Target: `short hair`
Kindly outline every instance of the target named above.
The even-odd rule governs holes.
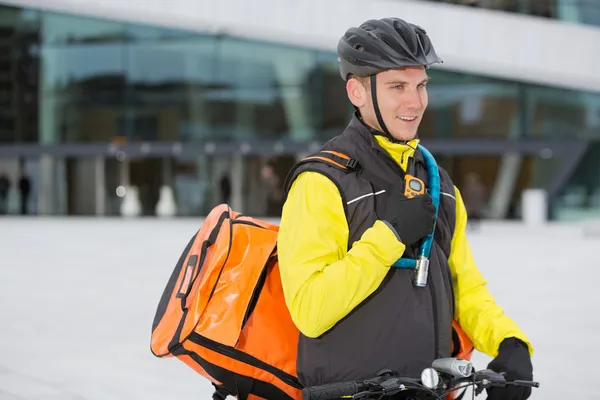
[[[369,90],[370,88],[370,77],[362,77],[354,75],[352,75],[348,78],[350,79],[354,78],[355,79],[366,89]]]

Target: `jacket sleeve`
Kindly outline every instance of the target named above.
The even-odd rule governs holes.
[[[452,273],[454,283],[456,310],[455,318],[473,342],[476,349],[492,357],[496,357],[500,343],[506,338],[511,337],[519,338],[527,344],[532,355],[533,347],[530,341],[513,320],[505,314],[503,310],[495,301],[492,295],[486,286],[486,281],[476,265],[466,236],[467,214],[459,189],[455,187],[456,199],[456,224],[452,242],[449,263]]]
[[[403,254],[405,247],[397,238],[395,233],[385,222],[376,221],[348,251],[349,231],[341,196],[335,184],[322,174],[315,172],[305,172],[296,177],[283,208],[278,239],[279,266],[286,305],[296,326],[307,337],[318,337],[327,331],[365,299],[380,285],[391,265]]]

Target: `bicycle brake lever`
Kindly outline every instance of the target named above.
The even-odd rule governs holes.
[[[522,386],[539,388],[539,382],[530,381],[518,380],[513,380],[515,381],[507,382],[506,381],[506,385]]]
[[[475,386],[474,390],[476,397],[483,392],[483,390],[487,389],[491,387],[502,387],[506,386],[506,380],[503,373],[498,373],[494,371],[488,369],[479,371],[475,375]]]
[[[476,373],[476,380],[487,380],[491,386],[502,386],[506,384],[505,373],[498,373],[492,370],[486,369]]]
[[[383,389],[386,394],[395,394],[405,389],[407,387],[397,378],[390,378],[380,383],[381,388]]]

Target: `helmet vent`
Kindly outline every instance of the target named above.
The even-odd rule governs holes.
[[[415,32],[409,30],[405,25],[400,23],[397,20],[394,24],[395,29],[400,32],[401,37],[404,39],[409,48],[408,50],[414,54],[418,51],[418,44],[415,39],[416,37]]]
[[[430,53],[431,49],[431,42],[425,37],[421,34],[419,34],[418,37],[419,42],[422,47],[424,52],[426,55]]]

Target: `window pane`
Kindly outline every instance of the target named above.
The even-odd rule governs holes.
[[[427,72],[432,79],[428,86],[429,105],[420,128],[420,136],[425,137],[452,138],[464,137],[475,138],[490,137],[513,138],[518,137],[520,133],[519,121],[520,115],[518,100],[518,87],[516,83],[510,83],[497,80],[433,69]]]
[[[21,142],[36,142],[38,137],[38,84],[37,80],[39,65],[39,13],[19,8],[0,6],[0,143]]]
[[[594,25],[600,25],[600,3],[596,0],[428,0],[430,1],[447,3],[468,6],[476,8],[484,8],[531,15],[539,17],[555,19],[578,23]]]
[[[588,93],[559,88],[543,87],[529,85],[526,93],[528,112],[531,122],[531,136],[538,138],[600,137],[600,93]]]
[[[561,191],[557,200],[554,205],[553,210],[555,218],[559,220],[597,220],[600,216],[600,143],[592,143],[584,155],[568,183]]]
[[[340,75],[337,57],[334,53],[319,53],[318,60],[312,79],[311,92],[312,105],[311,114],[317,118],[318,124],[317,130],[318,140],[325,141],[341,133],[347,126],[354,109],[346,94],[345,82]]]
[[[212,133],[209,129],[210,111],[207,97],[217,68],[214,62],[215,40],[208,37],[202,37],[191,41],[141,43],[130,46],[127,74],[130,87],[131,111],[130,120],[122,122],[130,124],[125,135],[132,139],[177,141],[181,140],[188,141],[211,137]]]
[[[72,43],[82,43],[105,42],[124,41],[125,37],[125,24],[123,23],[71,15],[50,13],[43,13],[43,38],[45,44]]]
[[[211,109],[218,118],[213,123],[218,127],[223,128],[223,123],[232,120],[228,128],[227,138],[309,140],[315,136],[317,120],[310,112],[310,104],[309,87],[307,83],[316,60],[316,53],[308,50],[269,44],[254,43],[249,41],[232,39],[224,39],[219,44],[217,80],[213,83],[219,88],[210,93]]]
[[[118,44],[101,44],[97,45],[74,45],[44,48],[42,52],[43,56],[42,82],[43,88],[42,111],[44,142],[50,143],[58,141],[109,141],[124,134],[119,128],[119,121],[126,112],[125,100],[126,82],[123,46]]]
[[[179,40],[186,38],[194,39],[200,34],[193,32],[176,29],[133,24],[128,24],[125,29],[126,29],[128,39],[135,41],[151,41],[174,40]]]

